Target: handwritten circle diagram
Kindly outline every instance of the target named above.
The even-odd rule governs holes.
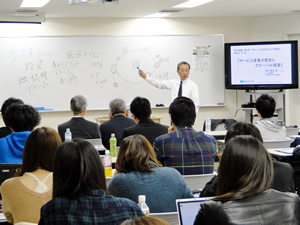
[[[122,54],[118,56],[115,62],[111,67],[111,72],[113,76],[114,83],[114,87],[118,87],[119,83],[120,82],[118,78],[125,82],[133,84],[138,84],[143,82],[144,80],[138,76],[138,70],[140,69],[146,72],[147,75],[151,76],[152,73],[160,66],[160,62],[155,60],[155,59],[148,48],[137,50],[129,50],[128,48],[124,48]]]

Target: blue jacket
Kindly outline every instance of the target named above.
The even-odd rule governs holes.
[[[13,132],[9,135],[5,137],[0,139],[0,163],[22,163],[23,149],[26,141],[31,132],[32,131],[25,131],[23,132]]]

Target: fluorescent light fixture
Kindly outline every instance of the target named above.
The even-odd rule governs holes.
[[[45,16],[41,15],[23,14],[19,14],[1,15],[0,13],[0,23],[32,23],[41,24],[41,23],[46,21]]]
[[[92,6],[96,5],[113,4],[118,4],[119,2],[119,0],[69,0],[69,4],[72,5],[78,5],[76,4],[81,5]]]
[[[190,0],[188,1],[174,6],[171,8],[191,8],[196,7],[200,5],[201,5],[214,1],[212,0]]]
[[[156,12],[157,13],[153,13],[146,16],[143,17],[146,17],[157,18],[169,16],[170,14],[170,13]]]
[[[46,5],[50,0],[23,0],[20,6],[22,8],[40,8]]]

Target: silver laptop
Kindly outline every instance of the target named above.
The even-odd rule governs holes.
[[[177,199],[176,202],[177,211],[178,213],[179,225],[190,225],[194,224],[194,221],[200,209],[200,203],[211,199],[214,197],[207,197],[205,198],[197,198],[181,199]]]

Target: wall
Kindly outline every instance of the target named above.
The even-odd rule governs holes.
[[[278,40],[293,39],[293,36],[296,37],[298,36],[293,34],[300,34],[300,27],[298,21],[300,21],[300,14],[296,13],[289,15],[274,16],[264,17],[260,17],[253,19],[253,30],[252,37],[253,41],[260,40]],[[285,91],[286,97],[285,96],[286,114],[286,125],[296,125],[300,126],[300,118],[299,113],[300,107],[299,103],[300,89],[293,89]],[[298,59],[300,55],[300,52],[298,52]],[[300,44],[298,41],[298,50]]]
[[[290,27],[289,32],[297,31],[296,27],[288,25],[293,22],[295,18],[283,17],[273,17],[275,18],[264,17],[260,18],[205,18],[167,19],[116,19],[112,18],[98,19],[47,19],[46,23],[39,25],[9,24],[0,24],[0,36],[44,36],[67,35],[71,36],[76,35],[80,36],[89,35],[146,35],[189,35],[212,34],[224,34],[225,42],[238,42],[265,39],[276,39],[280,40],[283,39],[283,32],[275,26],[276,22],[284,20],[286,22],[280,22],[281,27]],[[236,106],[240,106],[244,101],[243,91],[226,90],[225,96],[226,106],[222,107],[209,107],[201,108],[198,113],[196,122],[194,127],[198,130],[202,130],[203,122],[207,115],[213,118],[233,118],[236,112]],[[56,128],[58,124],[67,120],[71,117],[71,112],[43,112],[41,126],[48,126]],[[153,114],[163,117],[162,123],[169,125],[169,118],[167,109],[154,109]],[[86,116],[87,119],[93,120],[100,115],[108,115],[108,110],[100,111],[89,111]],[[244,120],[244,112],[237,112],[236,120]],[[1,78],[5,77],[5,74],[1,74]],[[268,29],[272,31],[269,36]]]

